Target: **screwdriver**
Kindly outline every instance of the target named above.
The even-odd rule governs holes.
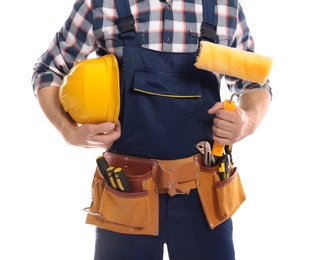
[[[125,192],[130,192],[130,187],[129,182],[125,174],[122,169],[123,168],[117,168],[114,170],[114,174],[117,185],[120,191]]]
[[[108,185],[112,186],[111,187],[120,191],[126,192],[130,192],[130,187],[129,182],[125,174],[122,169],[123,168],[115,168],[109,165],[103,155],[96,157],[97,166],[100,173],[103,177]]]
[[[100,157],[99,155],[96,159],[97,166],[100,173],[103,177],[105,180],[108,185],[109,183],[109,179],[107,174],[107,170],[109,167],[109,165],[106,160],[103,156],[102,154]]]
[[[233,164],[232,153],[232,146],[234,145],[226,145],[224,149],[225,149],[226,154],[229,156],[228,160],[228,164],[229,164],[233,165],[234,163]]]
[[[221,157],[221,161],[218,167],[218,175],[221,181],[228,179],[230,176],[229,158],[229,156],[227,154]]]
[[[114,167],[110,166],[107,170],[108,177],[109,181],[109,185],[113,188],[116,189],[118,188],[115,180],[114,173]]]
[[[230,158],[228,154],[226,154],[225,157],[225,179],[228,179],[230,176],[230,169],[229,165],[230,161]]]
[[[222,160],[218,167],[218,175],[221,181],[225,180],[226,179],[225,172],[226,168],[225,170],[225,162],[226,161]]]

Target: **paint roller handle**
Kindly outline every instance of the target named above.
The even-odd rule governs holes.
[[[221,156],[223,155],[224,151],[225,145],[220,144],[216,142],[213,143],[212,151],[211,151],[214,156],[222,157]],[[225,110],[234,112],[236,108],[235,102],[231,100],[226,99],[224,102],[223,109]]]

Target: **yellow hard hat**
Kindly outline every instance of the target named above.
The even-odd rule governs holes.
[[[120,99],[119,76],[118,64],[116,58],[113,54],[107,54],[107,55],[97,58],[86,59],[76,64],[64,78],[59,91],[59,99],[64,109],[72,118],[76,122],[80,124],[93,124],[105,122],[112,122],[116,123],[118,119],[120,108]]]

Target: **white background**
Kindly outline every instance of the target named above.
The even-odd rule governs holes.
[[[95,159],[102,151],[84,149],[68,146],[42,113],[32,92],[31,82],[32,68],[39,56],[44,52],[55,33],[62,25],[69,13],[73,4],[73,0],[42,1],[38,0],[22,1],[3,1],[1,20],[1,100],[0,104],[1,122],[0,225],[0,236],[1,240],[0,259],[64,260],[68,259],[85,260],[92,259],[94,248],[94,227],[85,224],[86,214],[81,210],[90,204],[90,187],[95,165]],[[270,78],[274,93],[273,100],[269,113],[254,135],[234,145],[234,160],[240,171],[247,197],[246,201],[234,217],[234,236],[237,260],[317,259],[316,244],[316,171],[315,167],[316,125],[315,105],[316,93],[316,40],[313,1],[269,0],[265,1],[241,0],[247,19],[256,43],[256,52],[274,58],[274,64]],[[230,94],[224,93],[223,98],[228,98]]]

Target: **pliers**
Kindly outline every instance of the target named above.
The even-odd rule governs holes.
[[[209,142],[207,141],[199,141],[195,146],[197,150],[204,156],[204,164],[206,167],[210,167],[216,165],[216,160],[214,156],[211,152],[211,146]]]

